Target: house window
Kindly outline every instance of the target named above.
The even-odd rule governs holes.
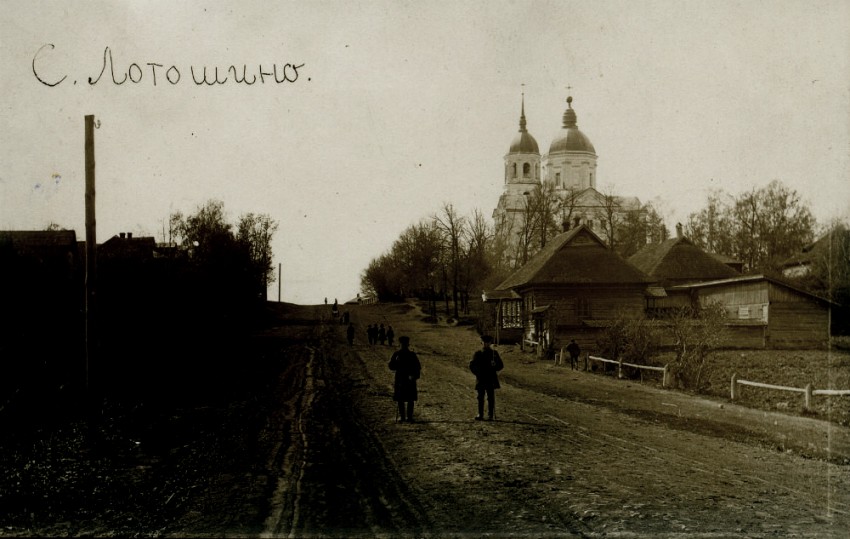
[[[750,317],[750,310],[749,306],[742,306],[738,308],[738,318],[741,319],[749,319]]]
[[[517,300],[515,301],[509,300],[507,301],[503,301],[501,305],[501,314],[502,328],[522,328],[521,309],[521,302]]]

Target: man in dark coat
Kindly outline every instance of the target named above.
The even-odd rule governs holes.
[[[581,351],[579,346],[575,340],[571,340],[566,349],[570,355],[571,363],[571,369],[578,369],[578,362]]]
[[[420,377],[421,365],[415,352],[409,349],[410,338],[402,335],[399,339],[401,348],[393,353],[388,365],[390,370],[395,371],[393,400],[397,401],[399,421],[413,422],[414,403],[418,398],[417,381]]]
[[[347,338],[349,345],[353,345],[354,338],[355,334],[355,328],[353,324],[354,323],[349,323],[348,327],[347,328]]]
[[[484,398],[486,392],[488,403],[488,419],[493,421],[495,414],[495,392],[500,386],[497,373],[502,370],[504,366],[501,358],[497,351],[491,348],[492,336],[486,335],[481,337],[482,349],[475,352],[469,366],[470,371],[476,376],[476,383],[475,387],[477,391],[478,413],[474,420],[483,420]]]

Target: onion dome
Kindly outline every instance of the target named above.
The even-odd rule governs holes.
[[[563,115],[563,125],[561,130],[551,144],[549,152],[550,154],[562,152],[581,152],[590,153],[595,155],[595,150],[588,137],[581,132],[577,127],[577,117],[575,112],[572,108],[572,96],[567,97],[568,108]]]
[[[526,119],[524,113],[524,97],[523,95],[521,114],[519,126],[520,126],[518,134],[516,135],[511,143],[509,151],[510,154],[517,153],[524,153],[539,154],[538,144],[534,138],[526,129]]]

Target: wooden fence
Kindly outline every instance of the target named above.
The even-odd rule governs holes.
[[[618,367],[618,378],[623,378],[622,371],[623,366],[635,368],[642,370],[648,370],[662,372],[662,387],[666,387],[668,384],[668,378],[669,372],[668,365],[661,367],[657,367],[644,365],[640,365],[623,362],[622,359],[616,360],[612,360],[596,356],[586,355],[587,360],[598,361],[603,363],[616,364]]]
[[[802,388],[769,384],[747,380],[738,379],[736,372],[731,379],[731,400],[737,400],[740,396],[740,388],[737,386],[749,386],[784,391],[802,393],[804,396],[804,406],[806,410],[810,409],[812,397],[816,395],[841,396],[850,396],[850,390],[835,390],[825,389],[817,390],[813,388],[811,383]]]

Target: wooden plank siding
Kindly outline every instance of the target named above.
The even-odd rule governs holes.
[[[526,298],[533,297],[533,302],[527,301],[526,305],[532,305],[536,307],[549,306],[546,316],[550,325],[552,344],[556,349],[580,335],[582,339],[579,343],[584,349],[583,341],[588,345],[595,345],[596,339],[600,332],[599,328],[588,328],[583,324],[582,320],[612,320],[622,316],[633,318],[643,318],[645,311],[645,299],[644,288],[623,286],[602,288],[584,287],[572,287],[568,289],[557,289],[535,288],[521,293]],[[534,330],[534,321],[529,308],[524,314],[524,334],[529,337]]]
[[[768,325],[768,345],[777,348],[822,348],[828,345],[829,339],[829,313],[826,307],[815,302],[791,302],[771,303],[770,308],[770,317]]]

